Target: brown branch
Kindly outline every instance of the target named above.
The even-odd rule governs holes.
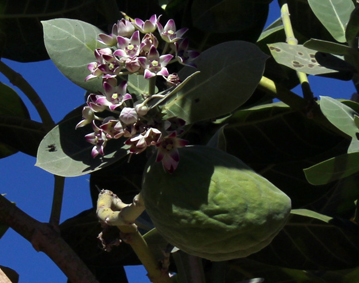
[[[94,276],[78,256],[61,237],[58,231],[57,231],[49,224],[39,222],[28,215],[18,208],[4,197],[0,195],[0,221],[12,228],[14,230],[30,242],[37,251],[41,251],[48,255],[54,262],[61,269],[71,282],[76,283],[99,283]]]
[[[12,283],[10,280],[6,275],[1,269],[0,267],[0,283]]]

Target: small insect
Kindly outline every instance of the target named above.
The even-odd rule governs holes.
[[[51,144],[47,146],[49,152],[53,152],[57,151],[56,148],[55,144]]]

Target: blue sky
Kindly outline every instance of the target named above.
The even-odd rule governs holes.
[[[0,190],[1,194],[6,193],[8,199],[16,203],[18,207],[35,219],[44,222],[48,222],[50,216],[52,197],[53,176],[39,168],[35,167],[35,158],[19,153],[4,159],[0,159],[0,175],[2,186]],[[4,59],[3,61],[23,76],[34,88],[42,98],[56,122],[60,121],[67,113],[84,102],[84,90],[76,86],[62,75],[50,61],[31,63],[18,63]],[[36,252],[30,244],[10,228],[0,241],[0,264],[16,270],[20,275],[20,283],[34,282],[39,283],[66,283],[66,277],[52,261],[43,253]],[[64,201],[61,222],[76,215],[92,206],[89,194],[89,176],[66,178]],[[310,82],[315,96],[325,95],[337,98],[349,99],[355,90],[351,82],[346,82],[318,77],[310,77]],[[128,267],[129,282],[150,282],[145,275],[145,270],[141,267]],[[32,119],[40,121],[39,117],[29,101],[19,90],[15,88],[23,99],[30,111]],[[270,22],[279,17],[278,3],[274,1],[271,5]],[[0,81],[11,86],[7,79],[0,75]]]

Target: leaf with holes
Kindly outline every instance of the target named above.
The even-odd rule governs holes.
[[[321,0],[308,0],[310,7],[316,16],[334,38],[336,41],[343,43],[347,41],[345,36],[347,23],[349,22],[350,16],[355,7],[352,1],[344,0],[329,0],[325,1]]]
[[[270,50],[272,55],[277,62],[277,63],[282,64],[294,70],[308,74],[315,75],[337,72],[336,70],[329,69],[319,64],[317,58],[318,52],[312,50],[301,45],[290,45],[286,43],[276,43],[272,44],[267,44]]]
[[[184,119],[188,124],[221,116],[229,113],[244,104],[254,92],[262,76],[267,56],[258,47],[251,43],[242,41],[230,41],[215,46],[203,52],[196,61],[200,73],[195,76],[164,104],[163,109],[168,117],[178,117]],[[185,78],[192,74],[195,70],[189,67],[185,67],[179,73],[180,78]]]
[[[93,131],[90,125],[74,130],[76,125],[81,119],[81,106],[72,112],[66,117],[46,135],[39,145],[37,156],[37,161],[35,165],[53,174],[65,177],[71,177],[83,175],[99,170],[117,161],[127,155],[127,150],[123,139],[115,140],[110,140],[105,147],[105,155],[94,158],[91,155],[91,151],[94,146],[86,141],[85,135]]]
[[[78,20],[66,19],[52,19],[54,20],[43,21],[44,37],[46,49],[50,57],[56,66],[66,77],[79,86],[89,91],[96,92],[102,89],[102,81],[99,77],[86,82],[85,79],[90,73],[87,67],[90,62],[96,61],[94,50],[105,46],[97,41],[99,33],[104,33],[95,26]]]

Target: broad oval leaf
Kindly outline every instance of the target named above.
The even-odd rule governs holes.
[[[43,21],[44,35],[45,46],[50,57],[59,70],[68,78],[77,85],[89,91],[97,92],[102,89],[102,81],[99,77],[86,82],[85,79],[91,72],[87,69],[87,65],[92,62],[96,61],[94,50],[98,48],[105,47],[97,41],[99,33],[104,33],[95,26],[78,20],[66,19],[52,19],[54,20]]]
[[[2,127],[2,134],[0,138],[0,158],[6,157],[18,152],[19,148],[17,148],[17,145],[9,143],[10,139],[13,137],[15,132],[17,133],[19,132],[17,128],[10,127],[6,130],[3,129],[2,126],[7,126],[7,123],[3,122],[13,119],[24,119],[28,120],[30,117],[29,113],[25,105],[15,90],[8,86],[0,82],[0,130]]]
[[[114,140],[110,140],[105,147],[105,155],[101,157],[99,155],[95,158],[91,157],[91,152],[93,145],[87,142],[84,136],[92,132],[91,126],[86,126],[82,128],[75,129],[76,124],[81,120],[81,111],[82,107],[76,109],[71,113],[48,133],[41,142],[37,154],[37,161],[35,165],[53,174],[65,177],[73,177],[87,174],[101,169],[117,161],[128,154],[124,144],[124,139]]]
[[[356,138],[356,134],[359,133],[359,130],[354,121],[355,115],[359,115],[356,111],[337,100],[333,98],[326,96],[320,96],[320,108],[326,118],[335,126],[340,130],[353,138]]]
[[[200,73],[194,77],[166,103],[163,107],[167,117],[178,117],[184,119],[188,124],[203,120],[214,118],[229,113],[244,104],[254,92],[262,76],[267,56],[258,47],[251,43],[242,41],[232,41],[217,45],[203,52],[196,62]],[[187,67],[178,72],[181,78],[185,78],[195,71],[193,68]]]
[[[314,185],[322,185],[338,180],[342,179],[351,175],[359,171],[359,151],[351,153],[340,155],[327,160],[305,169],[304,170],[305,175],[308,182]]]
[[[229,32],[243,31],[254,25],[258,24],[259,19],[252,14],[259,14],[264,8],[266,12],[269,4],[272,0],[265,1],[247,0],[232,0],[210,1],[205,1],[195,0],[192,4],[192,14],[193,22],[195,27],[205,31],[218,33]]]
[[[227,152],[239,158],[274,184],[292,198],[294,208],[302,207],[308,203],[313,203],[329,191],[336,184],[320,187],[315,187],[307,182],[303,173],[303,169],[318,163],[318,162],[346,152],[347,145],[342,136],[336,135],[312,120],[307,118],[299,111],[295,111],[283,103],[274,103],[240,110],[234,113],[229,119],[225,121],[227,125],[224,130],[227,143]]]
[[[269,246],[248,258],[276,266],[299,269],[320,270],[335,270],[342,269],[357,268],[359,261],[358,253],[359,251],[359,244],[358,226],[348,220],[345,220],[334,217],[330,217],[326,215],[305,209],[298,209],[291,212],[291,217],[286,225]],[[337,282],[335,281],[323,281],[303,281],[306,282]]]
[[[346,29],[346,34],[345,32],[347,42],[350,46],[354,46],[352,45],[355,44],[355,40],[359,33],[359,7],[355,7],[354,11],[352,12],[348,23]]]
[[[44,127],[42,123],[25,118],[20,117],[8,116],[4,116],[0,115],[0,131],[3,133],[0,137],[0,147],[3,145],[11,149],[15,149],[32,156],[36,157],[37,150],[40,143],[43,138],[47,132]],[[0,149],[1,155],[3,153]]]
[[[334,38],[336,40],[343,43],[346,42],[345,32],[347,24],[349,20],[351,14],[354,9],[354,5],[352,1],[348,0],[325,0],[327,1],[319,0],[308,0],[309,5],[316,16]]]

